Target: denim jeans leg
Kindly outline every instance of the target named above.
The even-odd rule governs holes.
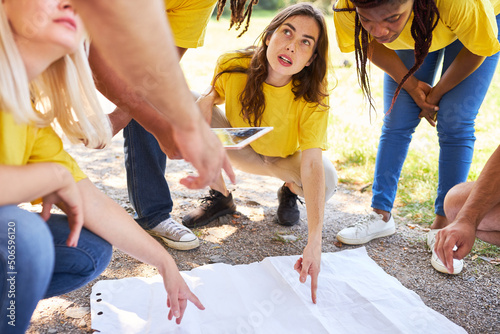
[[[393,107],[390,113],[385,115],[380,138],[375,166],[374,181],[372,189],[372,207],[378,209],[390,212],[392,210],[397,191],[398,183],[402,168],[407,155],[409,146],[414,132],[420,121],[418,117],[420,109],[406,91],[401,90]],[[431,84],[435,76],[437,69],[437,65],[442,55],[439,51],[428,54],[424,62],[415,75],[420,80]],[[398,85],[391,77],[386,74],[384,76],[384,109],[387,113],[391,104],[394,93]],[[413,50],[397,51],[397,53],[405,65],[409,68],[414,64],[414,54]]]
[[[166,156],[162,151],[155,137],[147,131],[139,124],[133,119],[123,131],[124,139],[125,163],[127,175],[127,182],[129,198],[137,213],[137,221],[144,229],[151,229],[164,220],[169,218],[172,210],[173,204],[167,182],[165,178],[166,164]]]
[[[498,61],[499,53],[485,59],[481,66],[454,88],[442,97],[438,117],[437,127],[440,148],[439,165],[439,181],[435,203],[435,213],[444,216],[444,200],[447,193],[452,187],[467,180],[468,175],[472,161],[475,141],[475,120],[492,80]],[[444,72],[464,46],[457,41],[446,48],[443,66]]]
[[[85,228],[82,228],[77,247],[67,247],[66,242],[69,232],[69,227],[66,215],[52,215],[47,223],[53,236],[55,252],[55,261],[53,273],[51,281],[44,298],[61,295],[79,288],[85,285],[97,277],[108,266],[112,253],[112,247],[108,242]]]
[[[0,207],[0,333],[24,333],[28,328],[32,314],[38,302],[45,294],[51,280],[54,264],[54,253],[53,238],[47,225],[37,214],[28,212],[14,205]]]

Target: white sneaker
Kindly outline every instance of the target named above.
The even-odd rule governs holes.
[[[171,218],[168,218],[149,231],[153,235],[161,238],[165,243],[169,247],[174,249],[183,250],[188,250],[193,249],[199,246],[199,241],[198,236],[194,235],[192,231],[183,225],[178,223]]]
[[[447,269],[442,262],[438,257],[434,250],[434,246],[436,241],[435,239],[436,235],[440,229],[433,229],[427,233],[427,244],[432,252],[431,261],[431,265],[438,271],[446,274],[450,274]],[[453,259],[453,275],[459,274],[463,268],[463,260]],[[456,246],[453,248],[454,252],[457,248]]]
[[[372,212],[371,213],[363,217],[353,225],[342,230],[337,235],[337,239],[346,244],[357,245],[366,243],[373,239],[391,235],[395,233],[395,223],[392,216],[392,214],[388,222],[384,222],[383,215]]]

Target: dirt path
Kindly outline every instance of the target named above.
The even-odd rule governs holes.
[[[396,216],[397,233],[390,237],[372,241],[366,245],[368,253],[387,273],[395,277],[406,287],[417,293],[428,306],[439,312],[471,333],[500,333],[500,269],[484,261],[477,259],[466,258],[464,270],[459,276],[451,276],[438,273],[430,266],[430,256],[425,243],[425,232],[419,227],[408,226],[409,222]],[[276,191],[283,184],[278,180],[237,172],[238,182],[232,189],[240,213],[239,217],[227,216],[209,225],[196,231],[202,242],[198,249],[183,252],[174,250],[169,250],[176,260],[180,270],[188,270],[201,265],[217,262],[232,264],[244,264],[259,261],[269,256],[300,254],[307,241],[307,227],[305,207],[301,207],[302,224],[289,228],[282,227],[274,223],[274,216],[277,205]],[[41,301],[33,315],[32,324],[27,333],[92,333],[90,317],[89,302],[91,285],[65,295]],[[122,140],[118,135],[110,148],[102,151],[94,151],[79,147],[70,147],[70,151],[96,185],[131,213],[131,206],[128,200],[123,162]],[[353,247],[338,244],[335,235],[342,228],[352,223],[369,208],[369,194],[352,191],[341,185],[339,190],[326,205],[323,235],[323,252],[335,252]],[[180,220],[182,216],[195,207],[205,191],[191,191],[179,185],[178,180],[189,172],[194,172],[191,166],[181,161],[168,161],[168,178],[174,202],[173,217]],[[141,263],[116,249],[111,264],[98,279],[114,279],[135,276],[152,276],[157,274],[155,268]],[[282,235],[294,235],[298,240],[291,242],[283,242]]]

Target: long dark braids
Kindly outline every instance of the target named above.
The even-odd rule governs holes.
[[[254,5],[258,4],[259,0],[251,0],[245,10],[245,5],[248,0],[230,0],[230,8],[231,12],[230,25],[229,30],[234,26],[237,27],[234,29],[238,30],[245,21],[246,20],[245,26],[242,32],[237,36],[239,37],[245,33],[248,29],[253,8]],[[226,1],[227,0],[218,0],[217,9],[217,21],[223,13]]]
[[[317,104],[326,108],[325,98],[329,95],[327,79],[329,45],[325,18],[321,11],[308,3],[298,3],[284,9],[277,14],[261,35],[259,46],[252,46],[246,49],[236,51],[237,55],[228,60],[243,58],[251,59],[248,67],[232,66],[218,73],[214,78],[212,84],[212,89],[220,76],[226,73],[243,73],[247,75],[245,87],[239,98],[242,106],[241,115],[251,126],[260,126],[263,113],[265,109],[265,98],[262,87],[268,75],[267,45],[266,41],[288,18],[299,15],[314,18],[320,30],[313,61],[310,65],[305,67],[298,73],[292,76],[292,90],[296,99],[303,98],[308,102]]]
[[[388,113],[390,112],[405,82],[417,71],[424,61],[429,51],[432,41],[432,33],[438,22],[439,18],[439,12],[434,0],[414,0],[413,9],[414,17],[411,27],[411,34],[415,42],[414,50],[415,62],[408,72],[403,78],[395,91]],[[355,16],[355,53],[358,75],[358,79],[363,92],[369,102],[371,107],[373,107],[373,102],[366,66],[369,53],[369,34],[362,26],[357,13]],[[403,3],[409,0],[348,0],[353,4],[354,8],[334,8],[335,12],[348,11],[355,11],[355,7],[366,8],[373,8],[388,2],[395,1],[399,1]]]

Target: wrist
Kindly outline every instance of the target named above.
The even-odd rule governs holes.
[[[202,114],[199,110],[198,106],[196,106],[196,113],[190,114],[186,116],[185,121],[181,124],[177,124],[177,126],[171,125],[173,135],[177,143],[182,142],[184,140],[177,141],[177,138],[182,138],[186,136],[190,136],[193,134],[197,134],[201,132],[200,127],[206,123]]]
[[[403,85],[402,88],[409,93],[415,90],[418,86],[418,78],[417,80],[414,76],[410,76],[407,80]]]
[[[445,92],[442,91],[441,87],[438,82],[438,84],[432,88],[429,94],[428,99],[436,104],[438,104]],[[434,102],[438,101],[437,102],[437,103]]]
[[[455,219],[455,224],[476,229],[479,224],[481,219],[478,216],[478,215],[465,212],[464,213],[460,212]]]
[[[312,247],[317,247],[321,248],[322,242],[322,237],[321,233],[317,234],[309,234],[308,238],[307,245],[310,245]]]
[[[174,272],[178,272],[178,269],[176,264],[174,260],[169,253],[165,251],[166,255],[162,254],[160,263],[153,263],[153,264],[157,269],[160,275],[165,279],[166,279],[171,275],[172,271]]]

